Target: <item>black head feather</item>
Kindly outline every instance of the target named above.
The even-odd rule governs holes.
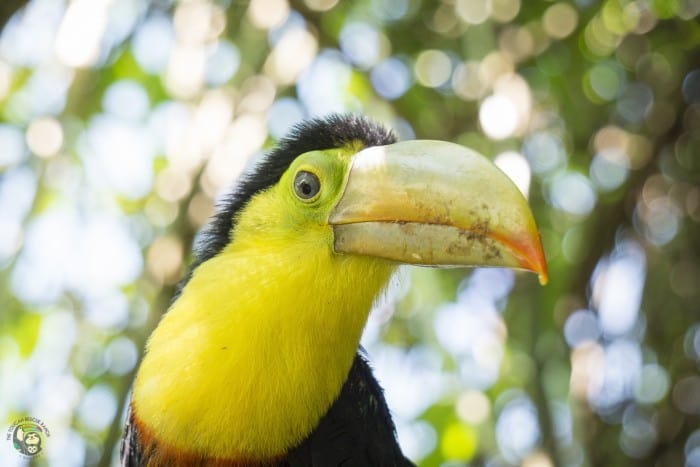
[[[393,133],[382,126],[363,117],[351,114],[347,115],[336,114],[327,117],[309,120],[296,125],[287,136],[278,143],[277,147],[263,157],[261,161],[243,175],[230,194],[222,198],[217,205],[217,211],[207,227],[202,232],[195,247],[195,258],[190,270],[189,278],[192,270],[202,263],[217,255],[230,241],[236,213],[240,211],[254,195],[277,183],[283,174],[297,156],[310,151],[344,147],[359,141],[364,147],[387,145],[397,141]]]

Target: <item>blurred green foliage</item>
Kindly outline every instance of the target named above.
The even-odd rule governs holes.
[[[186,266],[192,241],[220,193],[299,119],[340,111],[360,112],[387,124],[401,136],[456,141],[492,157],[529,196],[547,253],[551,283],[541,288],[531,277],[502,271],[405,271],[373,315],[364,340],[387,392],[405,450],[421,465],[555,466],[608,465],[700,466],[700,29],[698,0],[594,0],[525,2],[520,0],[308,0],[70,1],[2,2],[0,48],[0,418],[8,427],[19,414],[42,418],[53,432],[39,465],[107,465],[116,463],[123,409],[138,358]],[[15,465],[22,461],[3,439],[0,464]]]

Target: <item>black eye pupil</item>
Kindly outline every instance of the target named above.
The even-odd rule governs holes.
[[[301,171],[296,174],[294,184],[295,192],[299,198],[306,200],[314,197],[320,190],[320,181],[316,175],[307,171]]]

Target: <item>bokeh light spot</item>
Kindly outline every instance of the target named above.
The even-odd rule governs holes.
[[[350,82],[351,70],[339,52],[326,50],[319,53],[308,68],[302,72],[297,83],[297,92],[300,100],[308,111],[310,116],[323,115],[334,112],[341,112],[347,110],[344,94]]]
[[[660,196],[650,200],[638,203],[635,212],[637,219],[641,221],[641,230],[649,241],[658,246],[665,245],[675,238],[681,226],[680,210],[674,201],[666,196]]]
[[[480,24],[485,22],[491,14],[492,10],[492,0],[457,0],[455,7],[456,12],[459,18],[466,23],[471,24]]]
[[[625,85],[624,71],[622,71],[617,63],[608,61],[596,63],[585,76],[585,81],[584,90],[590,89],[593,94],[588,93],[587,95],[603,101],[610,101],[616,98],[622,91]]]
[[[146,256],[146,262],[148,270],[155,279],[164,284],[172,284],[178,281],[180,277],[183,264],[183,259],[182,245],[179,239],[170,235],[166,235],[156,238],[148,249]]]
[[[519,14],[521,7],[521,0],[492,0],[492,13],[491,15],[494,20],[503,23],[507,23],[513,20]]]
[[[494,139],[504,139],[512,135],[516,130],[518,123],[518,118],[517,109],[514,103],[506,97],[498,94],[495,94],[486,98],[482,103],[479,112],[479,121],[485,133],[490,137]]]
[[[411,10],[411,0],[370,0],[370,9],[379,20],[391,22],[399,20],[409,14]]]
[[[562,167],[566,162],[566,152],[562,140],[558,135],[547,132],[538,132],[527,137],[524,142],[522,150],[524,155],[527,159],[533,172],[539,174],[546,174]]]
[[[327,11],[333,8],[337,4],[339,0],[304,0],[304,2],[311,10],[318,11]]]
[[[625,409],[622,420],[623,428],[620,438],[620,446],[627,455],[632,458],[643,458],[648,455],[655,443],[657,436],[656,429],[653,422],[649,418],[647,414],[631,405]]]
[[[489,398],[485,396],[482,392],[474,390],[470,390],[459,396],[456,406],[457,413],[460,419],[471,425],[477,425],[486,421],[491,413],[491,406]]]
[[[412,77],[410,71],[403,61],[395,57],[390,57],[376,65],[372,70],[370,77],[373,87],[380,96],[392,100],[401,97],[410,87],[412,83]]]
[[[604,192],[615,190],[625,182],[628,176],[627,157],[623,154],[615,150],[609,149],[597,154],[593,158],[589,171],[591,179],[600,190]]]
[[[221,7],[213,3],[205,2],[178,2],[173,18],[174,27],[178,43],[197,47],[214,40],[222,33],[226,23],[225,14]]]
[[[203,86],[206,60],[206,50],[198,44],[194,45],[181,44],[177,42],[171,53],[166,72],[165,79],[166,88],[172,95],[181,99],[187,99],[194,98],[201,90]]]
[[[596,195],[588,179],[584,176],[575,172],[564,172],[555,177],[550,187],[550,197],[554,206],[573,215],[582,216],[588,215],[593,209],[596,203]]]
[[[70,3],[57,34],[55,44],[57,58],[63,63],[71,67],[84,67],[94,64],[99,56],[102,37],[105,31],[107,20],[107,9],[110,2],[90,0],[77,0]]]
[[[551,37],[555,39],[563,39],[573,33],[577,25],[578,19],[578,15],[574,7],[567,3],[560,2],[549,7],[545,12],[543,16],[543,27],[546,33]]]
[[[460,423],[452,423],[447,426],[442,434],[441,443],[441,450],[444,457],[449,460],[467,461],[472,458],[477,448],[477,435],[474,429],[467,425]]]
[[[288,29],[277,42],[265,65],[266,71],[281,84],[293,84],[301,72],[305,70],[317,55],[318,45],[316,38],[307,29],[300,27],[294,27]]]
[[[57,120],[51,117],[46,117],[33,120],[27,129],[26,136],[26,141],[29,148],[34,154],[44,158],[54,156],[62,148],[64,135],[62,126]]]
[[[553,467],[552,461],[549,456],[545,453],[541,451],[535,451],[527,456],[523,461],[521,467]]]
[[[670,386],[670,379],[666,370],[661,366],[657,364],[647,364],[642,367],[638,383],[635,389],[635,397],[638,402],[642,404],[653,404],[658,402],[666,396]]]
[[[268,126],[271,136],[278,140],[284,137],[295,124],[303,119],[304,115],[304,109],[296,99],[289,97],[284,97],[275,101],[270,108],[268,115]]]
[[[106,385],[99,384],[92,387],[84,396],[78,410],[78,414],[82,423],[90,430],[98,431],[107,428],[116,414],[117,406],[113,391]]]
[[[129,305],[125,295],[119,292],[103,290],[98,297],[93,291],[93,296],[88,297],[85,301],[83,312],[86,321],[98,328],[107,331],[116,332],[125,328],[128,321]],[[90,349],[86,354],[87,364],[93,367],[93,369],[101,373],[106,370],[107,362],[99,356],[99,366],[95,368],[95,349]]]
[[[132,51],[136,60],[141,68],[148,73],[157,74],[163,73],[166,70],[175,35],[173,26],[171,20],[167,17],[156,14],[147,18],[138,28],[135,32],[131,40],[132,44]]]
[[[154,155],[153,146],[150,134],[137,123],[127,121],[103,114],[95,117],[90,121],[85,137],[78,149],[90,182],[96,188],[104,190],[110,188],[130,199],[138,199],[146,195],[152,186],[153,176],[153,167],[152,162]]]
[[[688,467],[700,467],[700,429],[696,429],[687,439],[684,446],[684,452],[686,456],[686,460]]]
[[[414,68],[418,82],[424,86],[433,88],[438,87],[444,84],[450,79],[452,71],[452,65],[449,56],[444,52],[440,50],[427,50],[420,53],[416,60]]]
[[[675,405],[680,411],[689,415],[700,415],[700,377],[693,375],[680,379],[675,385],[673,389],[672,398]]]
[[[237,71],[240,65],[241,61],[240,53],[236,45],[229,41],[225,40],[219,40],[216,44],[206,60],[205,79],[207,83],[212,86],[221,86],[231,79]]]
[[[496,438],[502,454],[509,462],[518,463],[534,448],[540,437],[540,433],[536,410],[531,401],[526,396],[517,396],[505,404],[498,417],[496,425]]]
[[[379,33],[375,28],[368,24],[363,22],[349,22],[344,25],[341,31],[339,40],[341,49],[345,55],[347,55],[352,63],[363,69],[368,69],[377,63],[380,58],[381,48],[381,38]]]
[[[484,96],[487,89],[487,84],[482,80],[480,70],[480,64],[476,61],[468,61],[457,66],[453,75],[452,86],[455,93],[460,97],[466,100],[476,100]]]
[[[626,241],[618,245],[609,259],[601,260],[594,275],[592,301],[598,308],[601,329],[607,335],[622,335],[629,332],[637,321],[643,291],[646,272],[646,262],[644,253],[639,245],[630,241]]]
[[[124,375],[130,372],[136,365],[138,358],[138,351],[133,341],[125,336],[120,336],[111,341],[105,351],[109,366],[109,370],[112,374],[119,375]]]
[[[497,155],[493,162],[511,179],[526,198],[528,197],[531,177],[530,167],[526,159],[519,153],[515,151],[508,151]]]
[[[625,120],[631,123],[639,123],[643,121],[651,108],[653,103],[653,94],[651,90],[646,84],[640,83],[632,83],[627,86],[616,104],[617,111]]]
[[[578,310],[569,315],[564,326],[564,335],[566,340],[570,347],[574,348],[590,342],[595,342],[600,335],[600,331],[597,316],[589,310]]]
[[[270,29],[279,26],[284,23],[290,12],[290,7],[287,0],[252,0],[247,11],[249,17],[252,24],[261,29]]]
[[[602,57],[610,55],[616,48],[620,41],[620,38],[607,29],[601,17],[597,14],[588,24],[585,28],[583,37],[586,48],[593,54]]]
[[[604,357],[601,366],[597,369],[598,373],[591,381],[588,388],[588,400],[592,407],[601,414],[611,413],[624,401],[633,396],[639,377],[642,366],[642,353],[638,343],[626,338],[615,339],[608,345],[604,347]]]
[[[534,38],[531,30],[525,27],[505,27],[499,37],[499,47],[512,58],[516,62],[520,62],[528,58],[533,54],[535,46]],[[561,66],[561,61],[557,61],[558,66]]]
[[[105,111],[121,118],[139,121],[145,118],[150,108],[150,104],[148,96],[145,90],[139,83],[132,80],[121,80],[115,82],[108,87],[104,94],[102,102]]]

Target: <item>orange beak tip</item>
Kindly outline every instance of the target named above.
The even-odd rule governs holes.
[[[514,236],[505,241],[501,238],[501,242],[505,243],[511,250],[517,252],[516,256],[519,257],[519,264],[520,268],[537,274],[540,285],[545,286],[549,280],[547,265],[541,240],[539,233],[533,233],[518,236]]]
[[[541,234],[538,231],[539,254],[539,264],[540,268],[537,272],[540,285],[543,286],[548,283],[548,269],[543,247]]]

